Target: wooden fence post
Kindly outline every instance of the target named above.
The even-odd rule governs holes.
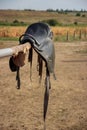
[[[75,41],[76,32],[75,30],[73,34],[73,38]]]
[[[69,35],[67,30],[66,40],[68,41],[69,39]]]
[[[84,32],[84,37],[86,40],[86,29]]]
[[[83,38],[82,37],[82,34],[80,29],[79,35],[79,39]]]

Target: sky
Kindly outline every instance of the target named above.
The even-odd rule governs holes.
[[[60,9],[65,9],[63,10],[67,9],[72,10],[76,9],[74,10],[79,10],[84,9],[82,10],[87,10],[87,0],[0,0],[0,9],[16,9],[20,10],[29,9],[40,10],[55,9],[53,10]]]

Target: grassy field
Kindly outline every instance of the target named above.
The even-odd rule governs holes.
[[[9,39],[17,40],[20,35],[24,33],[28,25],[29,25],[35,22],[42,21],[48,22],[48,20],[53,20],[57,22],[57,24],[54,28],[54,26],[51,26],[52,29],[54,34],[54,40],[57,41],[67,41],[82,40],[86,41],[87,39],[87,12],[80,12],[80,16],[77,16],[77,12],[60,13],[56,12],[38,11],[28,11],[10,10],[0,10],[0,39],[3,40],[11,40]]]
[[[66,13],[51,12],[43,11],[28,11],[10,10],[0,10],[0,39],[3,40],[7,40],[5,39],[11,40],[9,39],[17,40],[20,35],[24,33],[28,25],[32,24],[32,23],[40,21],[44,21],[47,22],[49,20],[53,20],[57,22],[59,24],[54,27],[51,27],[53,31],[54,35],[54,40],[57,41],[66,41],[83,40],[87,41],[87,13],[80,13],[80,16],[76,16],[77,12],[70,12],[66,14]],[[86,17],[83,17],[84,16]]]
[[[0,21],[7,22],[5,21],[9,22],[13,22],[15,20],[19,20],[17,21],[24,22],[30,24],[34,22],[41,21],[49,19],[55,19],[60,23],[65,24],[63,25],[70,24],[68,25],[75,23],[73,22],[78,22],[80,24],[86,24],[87,26],[87,12],[83,13],[81,13],[81,16],[76,16],[77,13],[76,12],[72,12],[71,14],[71,12],[66,14],[64,13],[53,12],[41,11],[20,11],[14,10],[16,11],[12,10],[0,10]],[[85,17],[82,17],[84,13]]]

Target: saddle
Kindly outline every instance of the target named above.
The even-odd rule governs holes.
[[[30,80],[31,78],[32,72],[31,72],[33,56],[33,50],[35,50],[37,54],[38,69],[40,78],[40,83],[42,78],[43,62],[45,62],[46,70],[45,86],[44,103],[44,112],[43,117],[45,122],[47,110],[49,97],[49,89],[51,88],[50,77],[50,73],[53,73],[54,79],[56,79],[54,72],[55,60],[55,52],[54,45],[52,41],[53,35],[53,33],[48,25],[48,24],[43,23],[39,22],[37,23],[31,24],[27,29],[24,34],[20,36],[19,40],[19,44],[24,44],[28,41],[31,46],[31,47],[29,51],[28,60],[30,63]],[[17,73],[16,77],[18,89],[20,88],[20,77],[19,73],[20,67],[15,64],[14,62],[14,58],[15,57],[11,56],[9,61],[9,65],[12,72],[18,71],[17,72]]]

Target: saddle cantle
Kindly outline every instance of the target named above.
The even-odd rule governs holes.
[[[19,38],[19,44],[26,44],[24,43],[29,42],[30,45],[31,43],[31,49],[29,50],[29,54],[28,59],[30,63],[30,68],[31,66],[32,68],[32,63],[33,49],[37,52],[38,56],[38,65],[39,75],[42,79],[42,75],[43,61],[44,61],[46,65],[46,73],[45,86],[46,86],[44,98],[44,113],[43,118],[44,116],[44,121],[45,121],[47,109],[49,97],[49,89],[51,88],[50,77],[50,73],[54,73],[53,74],[55,78],[54,70],[55,62],[55,51],[53,41],[52,43],[53,34],[50,28],[47,24],[39,22],[37,23],[31,24],[27,29],[23,35]],[[20,84],[19,69],[21,67],[19,67],[15,65],[13,67],[11,66],[15,63],[13,63],[12,56],[10,59],[10,67],[12,71],[17,71],[16,79],[17,79],[18,84],[18,88],[20,88]],[[31,72],[31,68],[30,69],[30,74]]]

